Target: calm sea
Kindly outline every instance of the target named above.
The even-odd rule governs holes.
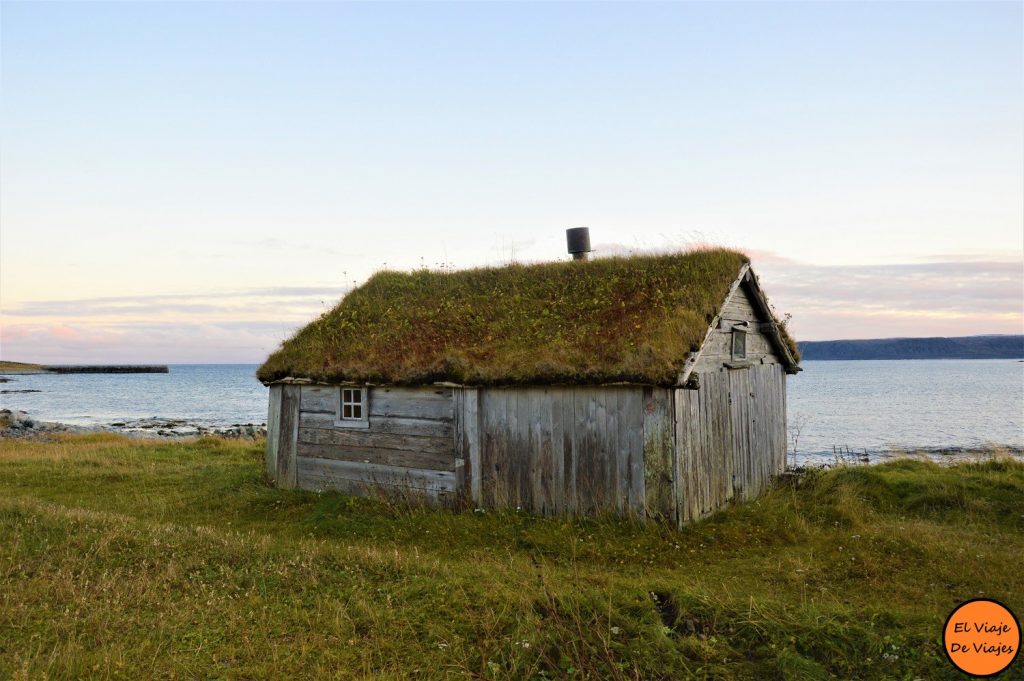
[[[255,379],[256,364],[221,364],[217,365],[170,365],[168,374],[66,374],[10,375],[11,382],[0,384],[0,390],[40,390],[40,393],[16,393],[0,394],[0,403],[4,408],[24,410],[37,420],[83,425],[101,425],[152,418],[187,421],[199,425],[213,427],[266,422],[268,390]]]
[[[832,460],[834,448],[874,454],[896,448],[933,449],[995,445],[1024,446],[1024,363],[1014,360],[919,360],[911,361],[807,361],[803,372],[789,378],[788,402],[791,450],[799,427],[796,449],[789,458],[793,464]],[[38,390],[42,392],[0,394],[0,407],[28,411],[35,419],[81,425],[102,425],[151,418],[182,420],[210,427],[266,422],[267,390],[254,377],[256,365],[171,365],[169,374],[22,375],[0,385],[0,390]]]

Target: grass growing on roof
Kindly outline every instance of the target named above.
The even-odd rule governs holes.
[[[982,595],[1000,600],[1018,613],[1024,611],[1024,463],[996,460],[945,468],[920,460],[817,472],[681,531],[608,519],[586,520],[540,518],[514,512],[456,513],[325,494],[274,489],[263,482],[261,445],[209,438],[190,442],[142,442],[107,434],[50,441],[0,441],[0,678],[30,679],[533,678],[639,679],[958,679],[941,650],[941,627],[955,604]]]
[[[258,377],[267,382],[291,376],[334,382],[426,383],[445,380],[473,384],[520,383],[595,383],[627,381],[661,384],[674,384],[689,352],[697,349],[747,256],[724,248],[666,255],[605,258],[587,262],[561,262],[456,271],[381,272],[347,295],[337,306],[296,333],[259,368]]]

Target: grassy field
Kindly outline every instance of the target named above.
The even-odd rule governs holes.
[[[431,510],[326,494],[278,491],[263,482],[260,445],[209,439],[190,442],[138,442],[111,435],[91,435],[50,442],[0,440],[0,679],[102,678],[490,678],[958,679],[940,649],[940,629],[955,604],[978,595],[997,598],[1024,615],[1024,464],[1001,459],[949,468],[911,460],[811,474],[682,531],[604,520],[578,521],[540,519],[514,513]]]

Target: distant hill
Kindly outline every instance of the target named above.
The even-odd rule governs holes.
[[[814,341],[798,342],[803,360],[871,360],[896,359],[1024,359],[1024,335],[983,335],[962,337],[900,338],[857,340]]]

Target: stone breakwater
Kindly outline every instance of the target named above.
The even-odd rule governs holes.
[[[151,418],[117,422],[92,426],[83,426],[33,420],[27,412],[17,410],[3,409],[0,412],[0,437],[24,437],[28,438],[58,433],[115,432],[135,437],[166,438],[194,437],[207,435],[234,438],[256,439],[266,436],[266,423],[233,424],[229,426],[207,426],[182,420]]]
[[[167,365],[48,365],[43,367],[44,371],[48,373],[65,374],[106,373],[170,373]]]

